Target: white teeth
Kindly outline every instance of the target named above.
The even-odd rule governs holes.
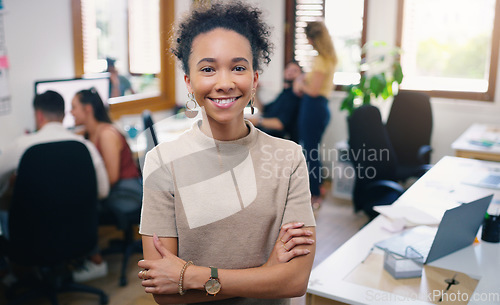
[[[234,102],[237,99],[235,98],[231,98],[227,99],[212,99],[215,103],[220,104],[226,104]]]

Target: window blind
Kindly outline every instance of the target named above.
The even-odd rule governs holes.
[[[305,28],[308,22],[324,20],[324,6],[325,8],[324,0],[296,0],[295,9],[295,23],[294,46],[294,58],[306,72],[310,71],[312,63],[313,57],[318,54],[308,42],[305,32]]]

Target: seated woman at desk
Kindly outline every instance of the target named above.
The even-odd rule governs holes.
[[[130,214],[137,214],[137,220],[140,213],[142,201],[142,185],[140,172],[133,158],[130,148],[127,143],[125,138],[113,124],[99,95],[95,89],[91,89],[79,91],[72,100],[72,108],[71,112],[75,119],[75,124],[85,126],[85,137],[95,144],[103,159],[105,164],[111,188],[109,195],[102,203],[102,208],[111,212],[119,222],[118,225],[121,229],[126,227],[126,220]]]

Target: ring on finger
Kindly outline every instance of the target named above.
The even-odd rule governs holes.
[[[290,250],[286,248],[285,243],[283,243],[283,247],[287,252]]]
[[[147,271],[149,270],[143,270],[143,279],[147,279]]]
[[[284,242],[280,237],[280,241],[284,244],[287,242]]]

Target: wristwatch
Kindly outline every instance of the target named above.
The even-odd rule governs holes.
[[[215,296],[221,289],[221,284],[218,278],[218,269],[214,267],[210,267],[211,271],[211,275],[209,279],[205,284],[204,286],[208,296],[208,294]]]

